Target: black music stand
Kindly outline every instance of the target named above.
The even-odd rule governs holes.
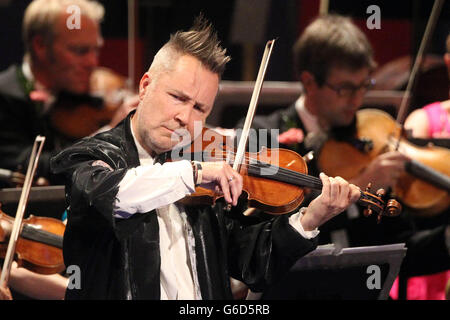
[[[404,243],[390,245],[346,248],[337,251],[334,245],[319,246],[316,250],[301,258],[280,281],[261,294],[250,293],[247,299],[279,300],[310,300],[314,299],[327,300],[388,300],[389,293],[395,279],[399,272],[401,264],[407,250]],[[375,274],[380,276],[378,284],[374,279]]]

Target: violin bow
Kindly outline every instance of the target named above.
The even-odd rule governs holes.
[[[128,84],[128,89],[133,90],[135,89],[135,54],[136,48],[135,49],[136,42],[135,44],[136,38],[136,5],[135,0],[128,0],[128,81],[127,86]]]
[[[328,14],[329,8],[329,0],[320,0],[319,10],[319,14],[320,16]]]
[[[271,54],[275,40],[276,39],[269,40],[266,44],[255,85],[252,95],[244,125],[242,130],[242,134],[239,142],[233,165],[233,169],[239,172],[245,153],[245,148],[247,144],[250,129],[256,110],[257,103],[259,98],[268,64]]]
[[[8,245],[0,278],[0,287],[6,287],[8,283],[11,268],[17,241],[21,227],[27,201],[28,201],[29,193],[38,163],[39,158],[46,138],[42,136],[37,136],[33,145],[23,187],[16,214]]]
[[[423,60],[423,56],[425,51],[428,46],[430,39],[437,22],[440,13],[443,6],[444,0],[435,0],[430,16],[428,20],[426,28],[412,69],[410,75],[408,82],[407,87],[402,98],[397,117],[396,121],[401,125],[400,135],[398,139],[396,150],[398,149],[400,141],[400,137],[404,134],[404,121],[406,117],[406,113],[408,108],[407,103],[412,91],[414,86],[416,83],[415,79],[421,67]]]

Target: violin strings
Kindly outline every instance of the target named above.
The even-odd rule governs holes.
[[[281,178],[282,181],[288,181],[291,183],[304,186],[305,184],[309,186],[314,183],[314,187],[320,188],[322,187],[322,183],[320,179],[316,177],[311,176],[288,169],[276,166],[266,163],[259,161],[254,158],[245,157],[244,160],[245,160],[243,164],[247,165],[251,169],[266,169],[270,172],[275,172],[274,177]],[[219,158],[220,154],[216,156],[212,156],[208,157],[208,160],[218,160],[216,161],[224,160],[223,158]],[[229,152],[227,153],[222,153],[222,155],[233,155],[233,153]],[[253,163],[248,160],[257,161],[257,164]],[[299,183],[303,181],[303,184]]]
[[[251,172],[251,169],[259,170],[264,169],[271,170],[275,170],[271,172],[276,172],[272,175],[272,179],[276,181],[278,177],[281,181],[300,186],[321,189],[323,185],[320,178],[301,173],[288,169],[260,161],[255,158],[244,156],[242,164],[246,165]],[[231,156],[237,154],[233,152],[216,152],[214,156],[205,157],[211,161],[222,161]],[[370,200],[368,195],[362,193],[358,202],[364,202],[364,200]],[[230,159],[230,164],[234,163],[233,162],[234,158]],[[267,179],[271,179],[268,174]]]

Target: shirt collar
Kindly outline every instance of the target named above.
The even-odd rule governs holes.
[[[297,100],[295,103],[295,108],[299,117],[301,119],[307,133],[317,133],[323,131],[319,124],[317,117],[310,112],[309,111],[305,106],[305,96],[301,95]]]
[[[150,155],[142,146],[137,139],[133,130],[133,127],[131,123],[130,122],[130,127],[134,142],[137,148],[139,160],[141,164],[153,164],[154,162],[154,158],[150,156]]]
[[[46,89],[43,84],[42,84],[38,81],[36,81],[31,69],[30,63],[26,60],[24,60],[22,64],[22,72],[27,81],[34,84],[34,89],[37,90],[44,90]]]

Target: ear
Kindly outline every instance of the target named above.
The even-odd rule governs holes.
[[[139,88],[139,99],[142,100],[143,100],[144,97],[149,86],[151,82],[151,80],[150,76],[148,72],[145,72],[140,81]]]
[[[305,92],[311,93],[313,91],[317,88],[317,83],[316,83],[314,75],[307,71],[303,71],[300,75],[300,80],[304,88]]]
[[[31,42],[32,50],[37,58],[39,62],[45,61],[47,58],[49,49],[45,43],[43,37],[40,35],[36,35],[32,40]]]

